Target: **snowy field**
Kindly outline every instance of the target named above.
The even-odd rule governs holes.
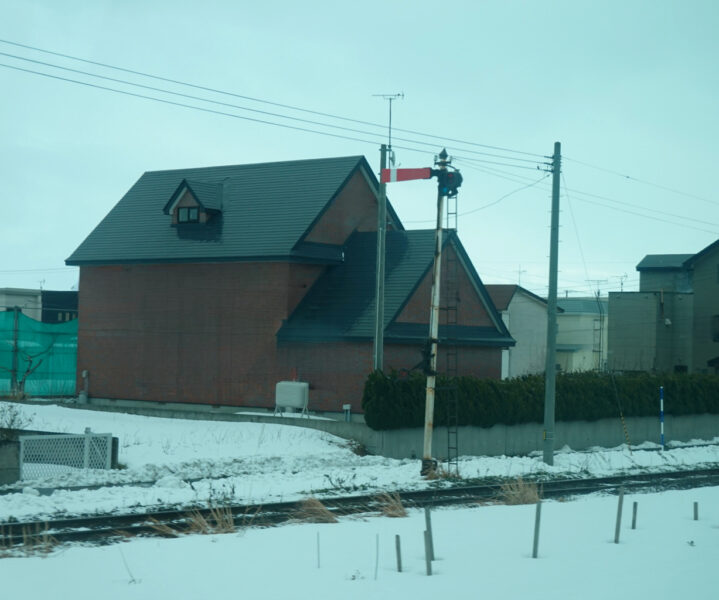
[[[16,405],[32,429],[81,434],[89,427],[94,433],[110,433],[119,438],[119,460],[124,468],[119,470],[69,471],[49,479],[26,481],[21,493],[6,493],[11,486],[0,487],[0,521],[38,519],[70,515],[130,511],[212,502],[246,504],[297,500],[312,496],[320,497],[425,488],[431,485],[445,485],[444,481],[428,482],[419,477],[419,460],[402,460],[356,455],[345,440],[316,430],[282,425],[169,419],[65,408],[58,406]],[[566,448],[556,454],[554,467],[545,466],[540,455],[531,457],[461,457],[459,467],[464,479],[561,476],[578,477],[717,466],[719,462],[719,437],[713,443],[674,448],[660,453],[655,445],[630,450],[625,447],[589,452],[574,452]],[[61,489],[84,485],[102,486],[97,489]],[[56,488],[49,496],[37,490]]]
[[[613,544],[617,497],[602,495],[543,503],[538,559],[531,559],[535,506],[478,505],[470,508],[434,510],[433,523],[436,557],[431,578],[426,575],[423,540],[424,513],[411,510],[408,518],[348,517],[335,524],[289,524],[267,529],[246,528],[230,534],[185,536],[177,539],[137,539],[101,548],[74,546],[57,548],[48,555],[19,556],[0,559],[0,581],[3,597],[136,599],[283,598],[496,598],[686,598],[690,600],[719,597],[715,567],[719,558],[719,487],[626,496],[620,544]],[[172,420],[44,406],[21,406],[32,428],[72,433],[109,432],[120,438],[120,471],[73,472],[50,480],[26,482],[23,492],[0,494],[0,522],[57,516],[198,503],[209,500],[258,503],[320,496],[427,487],[418,475],[419,462],[356,455],[343,440],[317,431],[280,425]],[[539,457],[462,458],[459,465],[462,477],[581,476],[718,466],[719,438],[711,443],[667,450],[619,448],[580,453],[565,449],[557,454],[554,467],[545,467]],[[84,484],[104,485],[95,490],[60,490],[44,496],[37,489]],[[396,571],[395,534],[401,538],[403,573]],[[637,530],[630,529],[632,502],[638,502]],[[699,502],[699,520],[693,520],[693,502]]]

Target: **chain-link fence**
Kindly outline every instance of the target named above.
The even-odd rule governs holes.
[[[87,433],[83,435],[64,434],[58,435],[20,436],[20,478],[27,480],[57,476],[85,469],[110,469],[112,462],[112,434],[99,434]]]

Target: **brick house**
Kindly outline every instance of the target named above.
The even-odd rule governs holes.
[[[65,262],[80,267],[78,355],[77,372],[88,371],[91,397],[263,407],[273,407],[275,383],[295,377],[310,384],[310,410],[340,411],[345,403],[360,412],[363,383],[372,366],[378,182],[364,156],[152,172],[145,173]],[[434,231],[405,231],[392,206],[388,206],[385,321],[385,370],[413,367],[421,359],[420,350],[427,336]],[[454,231],[447,233],[444,256],[461,266],[457,280],[458,322],[452,337],[460,348],[458,372],[500,378],[502,349],[514,343]],[[446,328],[440,328],[440,342],[447,337]]]

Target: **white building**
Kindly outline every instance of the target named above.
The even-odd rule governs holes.
[[[484,284],[511,335],[516,341],[516,346],[503,350],[502,359],[502,379],[512,378],[530,374],[543,373],[545,369],[547,332],[547,301],[518,285],[497,284],[499,285]]]

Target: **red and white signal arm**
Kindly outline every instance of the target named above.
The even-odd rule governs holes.
[[[432,175],[431,172],[431,168],[398,168],[394,169],[381,169],[381,183],[386,183],[403,181],[425,179],[430,179]]]

